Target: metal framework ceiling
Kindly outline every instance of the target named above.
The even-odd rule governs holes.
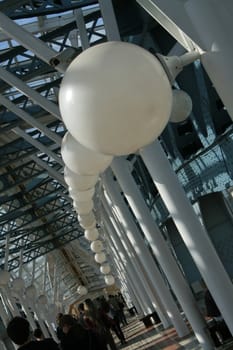
[[[75,281],[84,280],[95,288],[104,284],[99,280],[94,262],[86,257],[87,247],[70,198],[63,177],[63,163],[60,153],[61,140],[66,130],[60,116],[58,105],[58,92],[60,83],[67,64],[84,49],[107,40],[103,16],[100,6],[101,1],[79,0],[7,0],[0,3],[0,85],[0,268],[6,267],[15,274],[23,264],[25,274],[35,261],[41,266],[46,264],[42,258],[50,252],[50,265],[55,266],[57,259],[62,262],[59,266],[69,266],[69,275],[63,282],[74,292]],[[217,152],[214,148],[226,131],[231,138],[232,132],[232,123],[226,111],[204,71],[198,64],[189,67],[177,79],[174,88],[180,87],[187,91],[195,102],[191,118],[181,125],[169,125],[161,137],[161,141],[175,170],[179,173],[182,183],[184,174],[190,180],[189,169],[195,175],[195,162],[198,152],[202,152],[203,159],[208,152]],[[133,0],[114,0],[113,5],[122,40],[136,43],[151,51],[166,54],[172,51],[182,51],[176,40],[167,32]],[[155,210],[159,221],[166,218],[155,189],[150,186],[150,178],[139,157],[132,155],[127,159],[132,162],[134,176],[151,210]],[[25,39],[26,46],[19,39],[18,29],[23,28],[41,41],[41,46]],[[203,176],[203,185],[192,183],[192,188],[187,189],[194,198],[203,193],[204,184],[208,179]],[[203,160],[204,168],[209,166],[210,160]],[[229,167],[224,171],[230,178]],[[213,172],[219,171],[215,165]],[[219,158],[220,163],[226,161]]]
[[[76,241],[84,235],[78,223],[63,177],[63,163],[60,153],[61,140],[65,132],[65,127],[61,120],[57,102],[57,96],[59,87],[63,74],[52,65],[38,57],[35,52],[22,45],[15,40],[16,35],[12,37],[8,36],[4,30],[0,33],[0,58],[1,62],[0,73],[1,78],[0,85],[0,194],[0,256],[1,268],[5,268],[17,275],[20,267],[25,272],[32,262],[39,266],[43,271],[44,258],[50,252],[55,252],[51,261],[55,261],[60,270],[59,276],[65,276],[68,270],[68,277],[62,277],[63,285],[70,290],[70,294],[75,294],[78,283],[86,284],[91,288],[103,287],[103,282],[99,277],[93,260],[88,259],[85,252],[89,249],[84,240]],[[1,1],[0,6],[0,11],[9,18],[47,44],[54,56],[70,49],[72,59],[82,51],[82,45],[80,31],[77,26],[80,22],[86,28],[91,46],[106,39],[100,9],[97,1],[55,1],[11,1],[10,6],[8,1]],[[70,246],[69,242],[75,242]],[[74,253],[74,243],[76,248]]]

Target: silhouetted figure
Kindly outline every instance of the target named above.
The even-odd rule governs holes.
[[[206,308],[206,315],[210,317],[221,317],[221,313],[216,304],[211,294],[208,289],[207,289],[205,293],[204,297]]]
[[[45,338],[40,328],[36,328],[33,333],[34,336],[37,341],[43,341],[43,343],[46,347],[46,349],[51,350],[57,350],[58,348],[58,346],[56,342],[51,338]]]
[[[25,318],[18,316],[12,319],[9,323],[7,327],[7,333],[10,339],[17,345],[19,345],[19,349],[22,350],[59,350],[58,346],[54,341],[53,347],[48,346],[48,345],[45,341],[45,340],[38,341],[34,341],[30,339],[30,324]]]
[[[216,347],[221,346],[225,340],[229,339],[232,337],[230,332],[223,318],[222,317],[221,313],[212,296],[209,290],[207,289],[206,289],[204,297],[206,309],[206,316],[213,318],[214,322],[213,324],[209,326],[209,328],[210,334]]]
[[[58,313],[56,317],[57,327],[56,331],[57,335],[57,337],[59,340],[61,342],[64,336],[64,334],[61,327],[60,322],[61,324],[61,320],[63,316],[63,314],[62,313]]]
[[[78,306],[79,315],[78,316],[78,321],[81,325],[82,326],[85,328],[87,328],[87,326],[84,318],[85,316],[85,314],[84,303],[80,303]]]
[[[108,302],[103,300],[101,304],[101,316],[106,328],[111,329],[117,336],[122,344],[126,344],[126,340],[123,332],[122,331],[118,321],[115,317],[114,319],[114,313],[111,308],[109,303]]]
[[[60,325],[65,336],[61,339],[61,346],[62,350],[78,350],[76,349],[84,350],[88,349],[89,350],[106,350],[106,348],[103,344],[100,338],[91,330],[86,329],[79,324],[71,315],[65,315],[61,318]]]

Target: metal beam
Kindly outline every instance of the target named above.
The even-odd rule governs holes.
[[[34,118],[31,116],[26,112],[18,107],[13,103],[9,100],[0,94],[0,103],[6,107],[6,108],[14,113],[22,119],[33,127],[37,128],[39,130],[52,140],[59,146],[61,146],[61,144],[62,138],[58,135],[52,131],[39,121]]]
[[[183,23],[187,23],[190,28],[190,22],[188,23],[188,17],[183,5],[182,1],[175,0],[169,1],[171,0],[136,0],[141,6],[143,8],[163,27],[188,51],[192,51],[196,50],[201,51],[201,49],[176,23],[177,18],[181,19]],[[179,24],[181,21],[178,21]]]
[[[13,130],[16,134],[23,138],[32,145],[45,154],[49,155],[52,158],[59,164],[63,166],[64,166],[64,163],[61,157],[59,157],[47,147],[42,144],[29,135],[24,131],[18,127],[13,128]]]
[[[38,39],[28,32],[22,27],[21,27],[0,11],[0,26],[1,30],[26,48],[32,52],[38,57],[50,65],[51,60],[57,55],[57,52],[50,48],[42,40]],[[59,64],[55,67],[59,72],[64,73],[67,67],[67,64]]]
[[[61,184],[65,187],[67,187],[67,184],[65,183],[63,175],[62,175],[51,167],[50,165],[49,167],[47,163],[40,158],[34,155],[30,156],[30,158],[40,166],[47,171],[50,176],[55,179]]]
[[[60,114],[58,105],[48,100],[35,90],[30,87],[21,80],[7,70],[0,67],[0,78],[9,84],[13,87],[14,87],[28,97],[35,103],[39,105],[44,109],[53,115],[58,119],[61,120],[61,116]]]

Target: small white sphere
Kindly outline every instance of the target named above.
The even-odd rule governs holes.
[[[83,215],[85,214],[79,215],[78,216],[78,220],[81,226],[85,229],[91,229],[96,227],[96,221],[95,216],[93,212],[93,211],[88,212],[90,213]]]
[[[81,175],[77,174],[72,171],[66,166],[64,168],[64,179],[68,186],[72,188],[72,190],[84,191],[89,189],[95,187],[96,184],[98,180],[99,175]]]
[[[192,110],[192,102],[191,98],[185,91],[181,90],[173,90],[173,95],[172,108],[170,118],[169,118],[171,122],[176,123],[181,122],[188,118]]]
[[[10,275],[9,271],[4,270],[0,270],[0,286],[5,286],[9,283],[10,279]]]
[[[12,283],[13,290],[16,292],[23,292],[25,287],[25,284],[23,279],[21,278],[15,278]]]
[[[62,117],[67,128],[74,138],[87,148],[104,154],[119,155],[124,155],[135,152],[142,147],[150,143],[161,134],[167,123],[171,112],[172,98],[171,87],[167,76],[159,60],[148,51],[136,45],[120,41],[118,42],[109,42],[93,46],[84,51],[74,59],[66,71],[59,92],[59,104]]]
[[[44,305],[42,306],[47,305],[47,297],[46,296],[42,294],[43,295],[40,295],[37,299],[38,304],[42,305]]]
[[[84,235],[86,239],[90,241],[94,241],[97,240],[98,236],[99,238],[99,233],[97,229],[95,228],[91,229],[85,230]]]
[[[103,252],[99,252],[101,253],[96,253],[94,257],[95,261],[100,264],[102,264],[105,260],[106,262],[106,254]]]
[[[79,287],[78,285],[77,292],[81,295],[86,295],[88,292],[87,288],[84,286],[80,285]]]
[[[32,300],[35,300],[36,298],[37,293],[36,289],[34,285],[30,285],[30,286],[26,288],[25,293],[28,298]]]
[[[108,285],[113,285],[115,282],[115,280],[113,276],[111,275],[107,275],[103,278],[105,279],[105,283]]]
[[[109,274],[111,270],[110,265],[106,263],[100,266],[100,272],[103,274]]]
[[[73,205],[78,214],[83,215],[84,213],[84,215],[88,213],[93,210],[94,204],[92,200],[88,200],[90,201],[73,201]]]
[[[90,246],[91,250],[95,253],[100,253],[103,249],[103,244],[100,240],[96,240],[92,242]]]
[[[95,152],[87,148],[74,139],[68,131],[63,138],[61,149],[61,154],[64,161],[68,168],[71,169],[75,173],[82,175],[96,175],[105,170],[109,166],[112,161],[113,157]]]
[[[74,190],[71,188],[70,187],[69,192],[70,196],[76,201],[88,201],[92,200],[93,197],[95,192],[95,188],[91,188],[87,190],[84,191],[80,191]]]

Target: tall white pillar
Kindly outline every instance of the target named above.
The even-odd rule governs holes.
[[[6,306],[7,304],[11,312],[14,317],[16,316],[20,316],[19,308],[17,307],[15,298],[12,295],[10,288],[8,286],[4,286],[6,287],[2,288],[2,298],[4,299]]]
[[[233,285],[230,280],[204,228],[198,219],[186,195],[170,165],[157,139],[155,142],[141,150],[140,153],[153,179],[154,183],[157,188],[179,231],[184,241],[205,282],[214,298],[232,334],[233,334],[233,314],[229,305],[233,305]]]
[[[148,293],[143,284],[141,280],[136,273],[135,269],[134,269],[131,261],[127,255],[121,242],[116,232],[118,229],[112,217],[110,217],[105,214],[104,215],[104,220],[108,226],[108,221],[109,219],[111,223],[115,230],[111,230],[111,235],[109,235],[109,236],[117,251],[118,251],[122,261],[124,262],[125,269],[127,272],[127,278],[130,278],[133,283],[136,287],[137,293],[141,302],[142,305],[144,306],[143,309],[145,315],[152,313],[153,309],[152,307],[152,303],[148,295]],[[107,205],[104,202],[104,207],[108,214],[108,212]]]
[[[107,190],[112,199],[113,203],[116,205],[117,209],[121,216],[121,223],[125,230],[126,234],[132,245],[135,249],[140,260],[148,275],[151,276],[150,281],[152,285],[157,292],[159,297],[164,304],[164,306],[167,311],[167,313],[179,336],[183,336],[189,333],[189,331],[180,314],[179,310],[172,297],[151,255],[148,248],[147,248],[139,230],[132,217],[130,212],[121,195],[117,188],[117,184],[113,180],[109,173],[104,178],[104,183]]]
[[[185,10],[188,15],[191,26],[193,26],[195,32],[193,36],[194,39],[205,52],[201,57],[201,61],[214,86],[232,119],[233,119],[233,101],[232,97],[233,85],[233,70],[232,66],[233,48],[232,32],[233,30],[232,18],[233,12],[233,5],[231,1],[205,0],[189,0],[184,3]]]
[[[110,259],[115,269],[117,274],[119,275],[124,287],[127,291],[128,292],[131,299],[132,300],[130,300],[137,309],[138,313],[143,316],[143,311],[139,301],[138,297],[135,293],[135,289],[132,284],[129,278],[127,278],[127,274],[125,270],[124,265],[122,261],[118,251],[116,249],[111,239],[111,235],[106,235],[107,240],[112,252],[113,256],[111,255]],[[110,232],[114,229],[110,221],[104,221],[104,226],[107,231]]]
[[[118,234],[117,241],[122,248],[122,249],[129,260],[133,271],[135,276],[141,281],[150,299],[151,303],[154,307],[159,316],[164,328],[168,328],[172,323],[168,321],[166,313],[165,315],[165,310],[155,290],[151,287],[150,280],[147,275],[133,247],[127,237],[127,234],[122,234],[122,229],[119,224],[119,220],[113,216],[113,210],[108,210],[108,216],[113,218],[118,229],[115,232],[117,236]],[[113,208],[114,204],[108,199],[103,198],[102,201],[104,204],[107,200],[109,207]],[[185,334],[189,333],[188,328]],[[107,207],[107,202],[106,205]]]
[[[129,170],[128,163],[122,156],[114,159],[111,166],[113,171],[116,176],[121,187],[130,205],[132,210],[137,218],[140,225],[150,245],[152,250],[166,275],[175,293],[177,298],[185,313],[201,346],[206,350],[209,349],[213,349],[212,342],[210,338],[203,318],[201,315],[191,291],[181,272],[178,267],[176,262],[162,236],[160,231],[152,217],[148,208],[134,180],[133,179]]]
[[[7,327],[8,321],[9,323],[10,318],[7,314],[7,311],[6,313],[2,298],[0,300],[0,316],[2,320],[5,327]]]
[[[135,307],[136,307],[139,314],[142,315],[144,314],[140,301],[138,297],[135,292],[135,289],[130,279],[131,278],[127,278],[125,269],[122,262],[121,263],[121,259],[118,253],[113,245],[113,243],[111,243],[111,249],[113,253],[115,258],[113,262],[113,264],[115,267],[117,272],[121,277],[125,286],[125,287],[129,293],[131,300],[131,301]]]

